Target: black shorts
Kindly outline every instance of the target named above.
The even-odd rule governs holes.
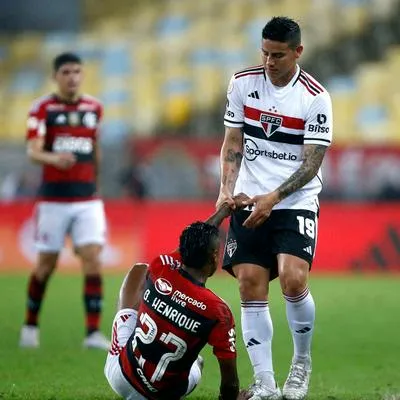
[[[224,253],[223,268],[232,274],[232,266],[243,263],[251,263],[270,269],[270,275],[272,280],[278,276],[277,263],[277,254],[284,253],[294,255],[307,261],[311,267],[314,256],[317,236],[317,222],[318,218],[315,212],[304,210],[297,210],[286,209],[282,210],[273,210],[269,218],[260,226],[254,229],[250,229],[242,226],[243,223],[250,214],[250,211],[239,211],[232,214]]]

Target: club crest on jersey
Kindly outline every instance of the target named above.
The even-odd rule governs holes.
[[[267,137],[270,137],[278,128],[282,126],[282,121],[283,121],[282,117],[271,114],[266,113],[262,113],[260,116],[260,121],[264,131]]]
[[[170,282],[167,280],[163,278],[158,278],[155,282],[154,286],[158,293],[162,294],[163,295],[170,295],[172,292],[173,288]]]

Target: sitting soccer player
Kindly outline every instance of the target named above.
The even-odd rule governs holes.
[[[221,298],[205,287],[206,280],[216,271],[220,254],[220,242],[218,226],[230,213],[230,207],[224,204],[205,222],[195,222],[184,229],[180,236],[179,249],[170,254],[161,255],[150,264],[135,264],[125,277],[120,290],[118,308],[112,327],[112,344],[104,369],[106,378],[115,392],[125,399],[133,400],[150,399],[178,400],[191,393],[200,381],[203,361],[199,353],[207,342],[211,345],[220,365],[221,379],[219,399],[230,400],[241,398],[245,393],[239,395],[239,382],[237,374],[234,319],[230,308]],[[239,205],[244,195],[240,195],[236,197]]]

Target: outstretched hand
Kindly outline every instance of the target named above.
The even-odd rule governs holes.
[[[259,226],[270,216],[272,209],[279,201],[278,196],[276,192],[272,192],[265,195],[257,195],[243,202],[244,206],[254,206],[253,210],[247,219],[244,221],[243,226],[250,228],[255,228]]]
[[[235,209],[239,209],[239,210],[244,208],[248,205],[245,204],[245,202],[251,200],[249,196],[242,192],[233,197],[233,200],[235,204]]]
[[[251,397],[251,393],[248,392],[248,391],[244,389],[240,391],[238,396],[237,399],[238,400],[247,400]]]
[[[246,201],[250,200],[250,197],[246,195],[246,194],[242,192],[234,196],[228,200],[228,199],[218,204],[217,202],[217,212],[218,210],[222,211],[222,210],[226,211],[227,217],[233,211],[242,209],[246,207],[245,202]]]

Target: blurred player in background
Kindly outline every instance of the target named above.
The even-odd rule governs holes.
[[[207,342],[211,345],[218,360],[221,372],[220,399],[232,400],[238,398],[239,382],[237,375],[234,318],[228,305],[210,290],[205,288],[206,280],[216,271],[220,253],[220,241],[218,227],[230,213],[230,207],[222,203],[219,208],[206,222],[195,222],[184,229],[180,237],[179,249],[169,254],[159,256],[150,264],[136,264],[127,275],[121,287],[117,314],[114,319],[112,331],[112,346],[105,365],[105,374],[110,385],[121,397],[132,400],[153,399],[178,400],[191,393],[200,381],[203,363],[199,353]],[[240,195],[236,200],[246,198]]]
[[[48,280],[55,270],[59,254],[63,247],[66,235],[70,235],[77,255],[81,258],[84,277],[84,299],[86,315],[86,337],[83,343],[85,347],[108,349],[110,343],[99,330],[102,298],[102,283],[100,259],[100,252],[105,241],[106,227],[103,203],[98,196],[98,179],[100,155],[98,136],[98,129],[103,113],[102,105],[93,97],[79,94],[83,76],[82,61],[77,55],[70,53],[62,53],[53,60],[54,77],[57,87],[57,92],[39,99],[33,105],[29,113],[27,139],[27,153],[30,160],[43,165],[42,183],[40,188],[35,218],[36,222],[35,238],[38,251],[38,260],[29,280],[26,319],[21,331],[20,347],[39,347],[38,317]]]
[[[280,399],[282,394],[275,381],[272,360],[271,345],[273,329],[268,303],[269,281],[279,276],[282,291],[286,304],[287,318],[294,342],[294,353],[288,377],[283,388],[283,397],[288,400],[303,399],[307,395],[311,370],[311,341],[314,328],[315,306],[308,285],[309,270],[314,256],[317,236],[317,222],[319,209],[318,195],[322,187],[320,167],[332,136],[332,113],[330,95],[317,81],[298,66],[297,61],[303,50],[299,25],[293,20],[283,17],[273,17],[262,30],[262,65],[245,69],[233,75],[227,93],[228,99],[225,116],[225,137],[221,152],[221,185],[217,206],[226,201],[234,207],[233,193],[243,192],[250,196],[251,200],[243,202],[247,208],[232,215],[224,259],[224,266],[238,279],[241,299],[241,317],[243,337],[254,371],[255,383],[251,388],[252,400],[269,399]]]

